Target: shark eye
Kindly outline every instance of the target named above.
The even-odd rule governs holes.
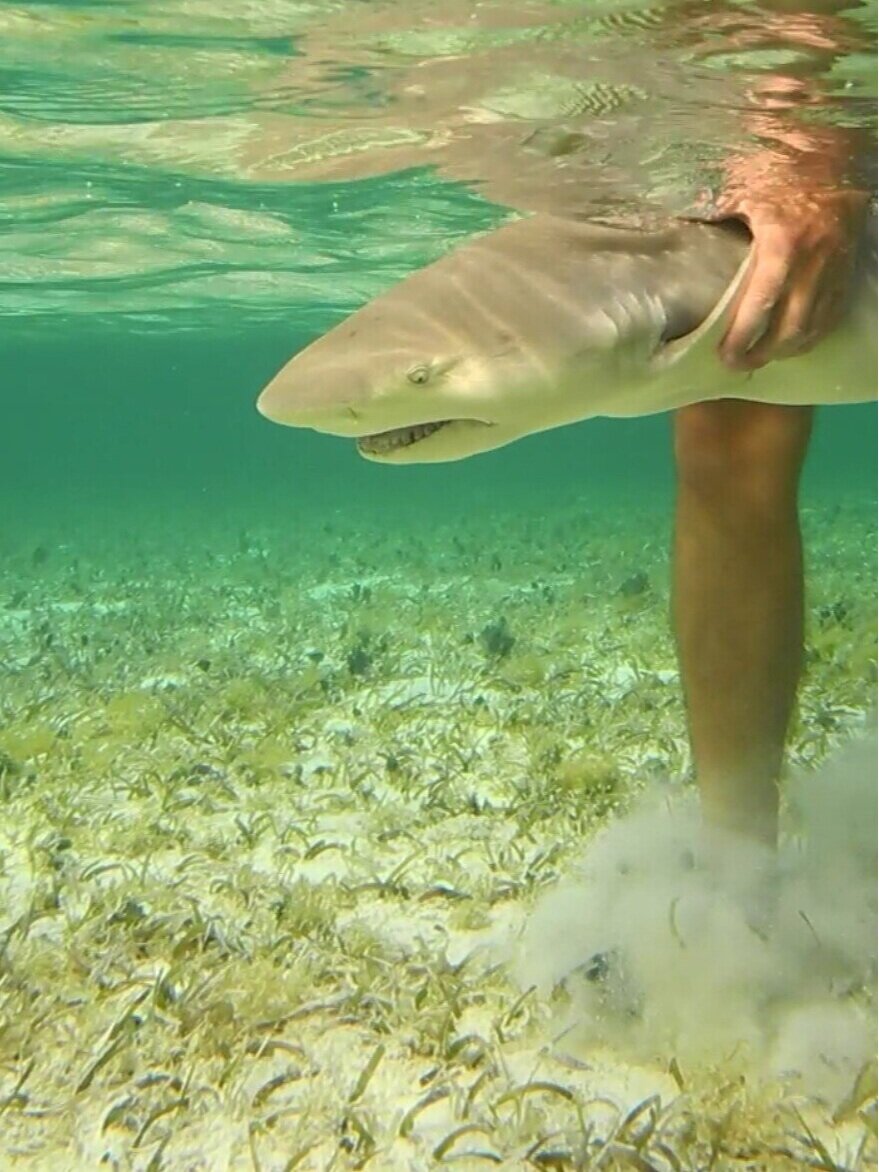
[[[407,371],[406,378],[414,384],[424,384],[430,379],[430,370],[428,366],[424,365],[415,365]]]

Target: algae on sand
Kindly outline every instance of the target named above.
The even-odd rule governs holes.
[[[686,744],[666,612],[664,552],[654,538],[660,514],[596,512],[573,501],[563,522],[578,565],[560,566],[554,538],[522,517],[460,518],[419,554],[417,527],[350,534],[344,521],[315,538],[268,525],[241,538],[227,518],[217,530],[180,516],[175,538],[129,523],[128,536],[44,534],[52,555],[35,563],[32,534],[11,535],[2,574],[17,597],[0,619],[6,673],[0,739],[4,826],[0,843],[0,1097],[2,1158],[22,1167],[183,1167],[416,1168],[504,1161],[507,1167],[709,1167],[798,1168],[821,1161],[822,1144],[843,1167],[867,1167],[874,1157],[868,1098],[853,1087],[819,1101],[698,1067],[663,1050],[650,1062],[555,1035],[551,995],[519,986],[497,961],[537,901],[573,865],[594,833],[626,811],[650,779],[686,776]],[[811,767],[852,730],[875,699],[865,656],[875,620],[869,590],[854,592],[873,520],[855,507],[844,513],[806,512],[807,538],[818,552],[833,532],[833,556],[813,559],[808,667],[793,745],[794,764]],[[488,654],[480,634],[502,614],[516,640],[502,656]],[[346,658],[364,631],[375,654],[364,672],[352,672]],[[637,572],[649,575],[651,590],[621,601],[617,589]]]

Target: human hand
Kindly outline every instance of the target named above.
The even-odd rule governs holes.
[[[868,202],[865,194],[850,190],[810,190],[791,181],[780,187],[752,183],[748,192],[741,180],[717,201],[718,215],[743,219],[753,235],[752,255],[740,288],[730,308],[727,329],[719,348],[721,359],[735,370],[754,370],[772,360],[794,356],[808,350],[836,324],[844,308],[846,291],[853,271],[856,244]]]

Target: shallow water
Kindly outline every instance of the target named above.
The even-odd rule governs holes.
[[[741,123],[754,88],[819,73],[823,102],[809,101],[807,120],[866,127],[873,119],[872,5],[785,25],[751,5],[647,7],[627,2],[446,4],[344,3],[203,4],[23,4],[0,12],[3,96],[0,112],[1,301],[6,443],[0,481],[20,511],[82,504],[85,524],[101,499],[142,501],[168,495],[182,508],[205,492],[284,514],[367,497],[382,507],[404,495],[421,508],[498,492],[505,498],[569,497],[572,489],[612,496],[638,475],[647,490],[668,485],[667,420],[591,424],[445,471],[365,469],[344,444],[267,427],[251,410],[256,392],[287,357],[353,308],[470,235],[504,221],[512,208],[528,208],[572,174],[580,210],[603,214],[646,205],[681,211],[716,179],[716,162],[748,137]],[[821,417],[808,481],[868,493],[874,478],[871,408],[855,407]],[[577,138],[561,170],[545,171],[556,147],[539,145],[560,127]],[[412,124],[430,129],[436,140],[384,152],[374,141],[395,142]]]
[[[555,1130],[561,1154],[587,1150],[563,1093],[515,1097],[531,1078],[563,1083],[574,1097],[676,1095],[666,1053],[625,1069],[604,1055],[585,1072],[542,1038],[544,1011],[490,967],[454,968],[480,941],[521,921],[539,888],[567,871],[591,833],[649,784],[680,784],[690,768],[666,606],[672,485],[669,418],[586,422],[459,464],[401,469],[364,463],[347,442],[271,426],[253,410],[256,393],[293,352],[394,281],[544,197],[551,160],[571,147],[571,187],[587,213],[685,209],[716,182],[719,161],[742,144],[746,87],[822,71],[825,100],[806,115],[837,127],[869,127],[874,113],[873,3],[803,23],[792,40],[759,6],[564,2],[409,3],[155,1],[5,5],[0,12],[0,366],[4,374],[0,474],[0,794],[7,810],[0,841],[0,1110],[0,1157],[34,1167],[140,1167],[148,1152],[162,1167],[334,1167],[429,1168],[455,1129],[474,1121],[487,1146],[514,1161]],[[810,576],[807,672],[791,756],[795,768],[817,766],[875,704],[875,408],[860,406],[820,410],[804,482],[804,528]],[[725,1157],[762,1135],[779,1169],[815,1156],[772,1117],[780,1101],[725,1088],[672,1136],[707,1160],[711,1121],[736,1108]],[[808,1117],[845,1166],[870,1160],[859,1114],[825,1101]],[[303,1008],[299,1026],[265,1025]]]

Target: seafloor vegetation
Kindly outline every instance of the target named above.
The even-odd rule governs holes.
[[[371,531],[352,519],[214,531],[177,518],[170,535],[132,515],[129,535],[12,528],[3,536],[0,705],[0,1164],[5,1168],[227,1169],[464,1168],[693,1170],[836,1168],[835,1125],[847,1127],[845,1167],[871,1166],[875,1125],[866,1082],[843,1103],[805,1102],[714,1071],[689,1071],[668,1054],[657,1068],[626,1067],[607,1052],[585,1063],[547,1034],[541,998],[519,990],[480,944],[521,919],[602,822],[617,815],[648,780],[687,777],[683,716],[667,622],[666,515],[572,508],[551,518],[467,520],[439,532],[414,525]],[[872,517],[866,505],[805,510],[810,569],[808,670],[791,755],[797,765],[815,765],[874,702],[876,632]]]

